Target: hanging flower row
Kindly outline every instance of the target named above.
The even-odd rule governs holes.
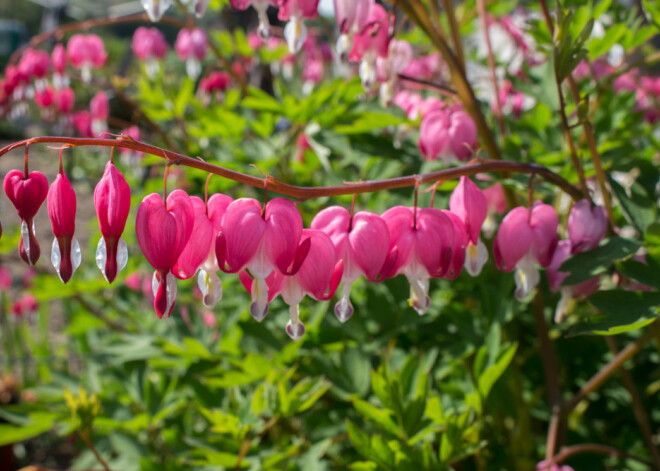
[[[461,177],[449,200],[448,210],[396,206],[379,215],[365,211],[353,212],[335,205],[323,210],[314,217],[307,229],[295,203],[285,198],[275,198],[264,204],[249,198],[236,199],[217,193],[206,201],[176,189],[164,198],[156,192],[145,197],[138,208],[135,226],[138,244],[154,271],[152,283],[155,311],[159,318],[171,316],[176,301],[176,279],[190,279],[196,275],[205,306],[212,307],[222,298],[222,287],[218,272],[236,273],[251,296],[250,313],[259,322],[268,315],[270,301],[280,294],[291,310],[286,330],[291,339],[300,339],[306,330],[299,317],[299,305],[306,295],[320,301],[332,299],[340,284],[344,284],[333,312],[342,323],[355,313],[350,300],[350,286],[361,276],[374,283],[403,274],[410,283],[409,303],[421,316],[430,309],[429,282],[431,278],[456,279],[464,268],[472,276],[478,276],[490,256],[480,234],[489,213],[488,195],[467,177]],[[605,235],[607,220],[604,209],[583,200],[574,205],[568,223],[569,240],[558,241],[558,216],[553,207],[538,201],[531,208],[515,207],[504,217],[493,243],[495,262],[500,271],[515,271],[516,297],[521,301],[527,298],[540,280],[538,266],[546,268],[552,289],[563,291],[555,319],[560,322],[571,308],[573,299],[596,291],[598,279],[567,287],[560,286],[566,275],[558,269],[569,255],[596,247]],[[44,174],[32,170],[15,170],[5,175],[4,190],[21,219],[20,256],[29,266],[37,263],[40,253],[33,220],[45,199],[54,237],[50,259],[62,282],[68,283],[81,262],[81,248],[75,237],[76,195],[62,167],[60,151],[60,170],[50,187]],[[96,264],[110,284],[127,264],[128,248],[122,236],[130,210],[131,190],[123,176],[110,160],[94,192],[94,203],[102,236],[96,249]]]

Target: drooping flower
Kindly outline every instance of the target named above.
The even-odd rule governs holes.
[[[460,217],[466,227],[468,238],[468,244],[466,250],[466,255],[465,268],[471,276],[478,276],[488,259],[488,251],[485,245],[480,239],[481,228],[487,216],[487,202],[486,197],[482,191],[467,177],[463,176],[452,193],[449,204],[450,211]]]
[[[12,170],[6,174],[3,184],[5,193],[16,209],[17,213],[21,220],[21,235],[19,241],[19,253],[22,259],[29,265],[35,265],[40,257],[40,248],[35,235],[35,228],[33,220],[48,193],[48,181],[42,173],[37,171],[30,172],[26,177],[21,170]]]
[[[171,315],[174,306],[176,295],[176,283],[172,270],[185,247],[192,234],[194,222],[194,210],[189,196],[182,190],[174,190],[167,198],[165,203],[159,194],[153,193],[144,198],[138,210],[136,221],[136,236],[141,249],[147,260],[155,270],[153,278],[154,304],[155,311],[159,318]]]
[[[36,314],[39,308],[39,303],[35,297],[30,293],[25,293],[13,304],[11,309],[13,314],[18,318],[22,318],[26,316],[30,316]]]
[[[309,250],[309,243],[299,245],[303,229],[302,219],[294,203],[284,198],[276,198],[268,202],[264,210],[259,202],[253,199],[241,198],[233,202],[228,206],[222,221],[222,230],[216,240],[216,254],[219,266],[223,271],[235,273],[247,268],[254,278],[251,291],[252,299],[250,310],[253,317],[258,321],[263,320],[268,312],[268,300],[269,294],[266,279],[273,271],[286,274],[296,273]]]
[[[287,0],[230,0],[232,7],[239,10],[246,10],[251,4],[257,12],[259,22],[258,31],[259,35],[264,39],[268,39],[270,35],[270,28],[267,14],[267,10],[270,5],[278,6]]]
[[[11,274],[7,268],[0,266],[0,292],[8,291],[11,286],[13,281]]]
[[[392,39],[389,43],[387,57],[378,57],[376,63],[379,80],[382,82],[380,89],[380,98],[382,106],[389,106],[394,98],[398,79],[398,75],[404,71],[413,56],[413,51],[412,47],[407,41]]]
[[[341,280],[343,271],[343,262],[337,259],[335,248],[330,238],[323,232],[312,229],[304,229],[301,238],[308,254],[295,274],[291,275],[284,275],[275,271],[266,279],[269,300],[280,294],[285,302],[289,307],[290,319],[286,326],[286,332],[294,340],[299,340],[305,334],[305,328],[299,317],[299,304],[307,294],[318,301],[328,300],[332,298]],[[256,288],[253,281],[250,285],[249,277],[242,275],[241,280],[250,293]]]
[[[389,31],[390,21],[389,16],[383,7],[378,4],[374,4],[371,9],[367,22],[363,29],[354,36],[353,44],[349,57],[349,61],[354,62],[360,62],[359,74],[364,88],[369,90],[375,82],[377,77],[376,70],[376,59],[379,57],[387,57],[390,38]]]
[[[91,69],[101,67],[106,63],[107,55],[103,41],[98,35],[92,34],[85,35],[81,34],[76,34],[70,38],[67,46],[67,50],[70,61],[75,68],[80,69],[84,83],[89,83],[91,79]]]
[[[136,57],[146,63],[146,70],[148,77],[152,78],[157,75],[160,68],[159,61],[165,58],[168,47],[164,36],[161,31],[154,27],[150,28],[144,27],[140,27],[135,30],[132,42],[132,50]]]
[[[493,245],[494,256],[498,269],[509,272],[516,269],[515,280],[517,288],[515,295],[518,300],[524,300],[538,283],[540,278],[536,263],[543,267],[547,267],[551,262],[558,239],[557,235],[558,217],[556,212],[552,206],[538,202],[530,209],[519,207],[515,208],[506,215],[500,226]]]
[[[216,237],[222,229],[222,221],[225,213],[228,207],[234,200],[230,197],[219,193],[213,195],[208,201],[206,215],[212,226],[212,238],[207,249],[207,255],[201,264],[197,280],[198,286],[202,294],[202,299],[203,303],[206,307],[211,308],[221,299],[223,294],[221,281],[217,274],[218,270],[220,269],[216,255],[214,242]]]
[[[163,16],[166,11],[172,4],[172,0],[141,0],[142,7],[144,8],[152,22],[157,22],[161,20]]]
[[[65,88],[69,86],[69,79],[66,73],[66,69],[68,61],[66,49],[62,44],[58,43],[53,49],[51,56],[54,71],[53,78],[53,85],[55,89]]]
[[[353,36],[361,31],[366,27],[373,5],[375,4],[374,0],[334,0],[334,7],[336,20],[339,27],[340,33],[336,46],[336,50],[339,56],[342,60],[346,60],[348,53],[350,49]]]
[[[403,273],[409,280],[411,287],[411,297],[408,303],[421,315],[428,311],[430,307],[430,299],[428,295],[429,281],[430,277],[441,277],[446,275],[452,265],[452,249],[454,245],[454,229],[451,220],[439,210],[432,208],[415,209],[407,207],[397,206],[386,211],[382,216],[388,227],[390,235],[390,252],[396,250],[396,261],[387,275],[392,276]]]
[[[318,14],[318,6],[319,0],[288,0],[280,6],[278,18],[283,21],[288,21],[284,29],[284,37],[291,53],[295,53],[299,52],[307,38],[307,29],[304,23],[304,19],[308,19],[315,18]]]
[[[90,101],[91,130],[94,136],[100,136],[107,131],[107,122],[109,115],[109,101],[105,92],[99,90]]]
[[[193,209],[194,220],[193,221],[193,228],[191,236],[173,268],[171,273],[177,278],[183,280],[188,279],[193,277],[204,260],[208,257],[214,234],[213,226],[211,221],[207,215],[207,210],[206,205],[202,199],[198,197],[190,197]]]
[[[566,286],[562,286],[562,284],[569,274],[558,270],[561,266],[571,255],[571,242],[568,240],[560,240],[556,247],[551,262],[546,269],[549,285],[552,292],[561,292],[561,296],[555,310],[554,319],[556,323],[562,322],[573,310],[576,303],[575,299],[585,296],[598,292],[600,277],[594,277],[581,283]]]
[[[182,29],[180,30],[175,43],[175,49],[180,59],[186,61],[186,70],[189,77],[194,80],[198,77],[201,72],[201,61],[205,58],[208,46],[206,33],[200,28]]]
[[[365,276],[369,281],[376,281],[386,261],[390,245],[389,229],[381,216],[365,211],[358,212],[353,218],[345,208],[337,206],[333,206],[323,210],[316,215],[311,223],[311,229],[319,230],[329,236],[336,250],[337,258],[343,261],[343,282],[342,297],[336,304],[334,308],[335,315],[341,322],[345,322],[353,315],[354,309],[350,301],[350,291],[352,283],[361,276]]]
[[[607,214],[605,210],[602,206],[592,205],[588,200],[582,199],[575,204],[571,210],[568,222],[568,231],[571,244],[571,252],[574,254],[584,251],[596,248],[604,237],[607,230]]]
[[[73,113],[71,117],[73,124],[77,132],[80,137],[94,137],[94,134],[92,130],[92,120],[90,112],[86,110],[80,110]]]
[[[452,155],[459,160],[465,160],[471,155],[476,145],[477,132],[475,123],[467,113],[460,109],[450,110],[444,109],[430,112],[423,118],[420,129],[419,147],[424,159],[431,161],[441,158],[447,161]]]
[[[73,91],[70,87],[66,87],[57,91],[55,95],[55,104],[60,114],[67,115],[73,110],[75,100],[75,96]]]
[[[452,249],[452,258],[449,268],[443,277],[452,280],[457,278],[466,264],[466,250],[468,246],[468,232],[462,219],[454,213],[448,210],[441,210],[443,214],[447,216],[451,220],[453,227],[454,239]]]
[[[122,174],[116,168],[112,162],[107,162],[103,176],[97,185],[94,192],[94,203],[102,236],[97,246],[96,255],[96,263],[109,283],[113,282],[119,272],[126,266],[128,257],[127,245],[122,236],[130,210],[131,196],[130,188]]]
[[[55,236],[52,247],[51,261],[61,280],[65,283],[69,281],[81,262],[81,252],[79,243],[74,236],[75,228],[75,218],[77,202],[75,193],[71,184],[61,168],[48,192],[47,207],[52,229]]]

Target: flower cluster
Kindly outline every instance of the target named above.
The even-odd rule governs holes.
[[[268,314],[270,301],[279,295],[290,308],[290,320],[285,329],[291,338],[300,339],[305,330],[299,315],[299,305],[306,295],[318,300],[329,300],[343,285],[333,313],[343,323],[355,313],[350,298],[351,285],[360,277],[376,283],[403,274],[410,283],[409,304],[421,315],[430,309],[429,284],[431,278],[456,279],[464,268],[472,276],[478,276],[489,257],[487,248],[480,236],[491,206],[500,206],[501,191],[483,191],[467,177],[462,177],[450,197],[448,210],[399,206],[391,208],[380,215],[365,211],[353,213],[340,206],[332,206],[318,213],[306,229],[295,203],[285,198],[275,198],[264,204],[249,198],[234,199],[218,193],[204,201],[177,189],[164,198],[155,193],[146,196],[138,208],[135,227],[138,244],[154,272],[152,279],[154,308],[159,318],[170,316],[174,308],[177,289],[176,280],[196,277],[204,305],[210,309],[222,298],[222,287],[218,272],[236,273],[251,295],[250,313],[259,322]],[[559,242],[557,234],[558,218],[553,207],[539,202],[531,208],[517,207],[504,217],[493,243],[496,265],[503,271],[516,270],[516,298],[524,300],[539,281],[537,265],[547,268],[552,290],[558,289],[566,275],[557,270],[569,255],[596,247],[604,235],[607,225],[604,210],[584,200],[574,206],[568,224],[569,240]],[[54,236],[50,259],[62,281],[68,282],[81,262],[80,246],[75,237],[76,195],[60,164],[60,170],[51,186],[41,172],[11,171],[5,176],[4,189],[21,219],[20,256],[29,265],[36,264],[41,252],[34,233],[33,219],[45,199]],[[94,203],[102,236],[96,251],[96,264],[110,284],[127,264],[128,248],[122,236],[130,209],[131,188],[111,161],[94,191]],[[566,314],[571,299],[590,293],[594,282],[562,288],[562,299],[558,308],[558,321]]]

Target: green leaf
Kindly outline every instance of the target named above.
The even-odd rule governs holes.
[[[339,134],[359,134],[390,126],[401,124],[406,122],[406,119],[386,113],[378,112],[368,112],[360,115],[352,124],[346,125],[337,125],[334,129],[335,132]]]
[[[381,409],[361,399],[353,399],[353,405],[357,411],[366,418],[374,422],[378,425],[385,431],[395,436],[400,436],[400,432],[399,428],[392,419],[392,413],[387,410]]]
[[[595,276],[605,273],[612,265],[614,261],[623,259],[633,254],[639,249],[641,245],[638,241],[616,237],[613,237],[604,244],[592,250],[580,253],[565,261],[560,268],[560,271],[571,273],[562,284],[567,285],[571,285],[583,282]]]
[[[649,196],[643,187],[637,183],[633,183],[630,187],[630,194],[617,182],[610,178],[609,182],[616,196],[620,203],[622,211],[627,220],[641,232],[645,232],[648,227],[657,219],[657,210],[655,202]]]
[[[0,424],[0,446],[11,444],[26,440],[42,434],[50,430],[54,425],[57,414],[45,411],[40,411],[29,414],[30,421],[26,424],[21,426],[6,424]]]
[[[513,359],[515,355],[518,345],[513,343],[507,350],[502,353],[497,361],[486,369],[478,378],[478,386],[482,397],[487,398],[494,384],[502,375]]]
[[[624,23],[618,23],[607,28],[604,37],[593,39],[587,44],[587,51],[588,49],[590,59],[595,60],[608,52],[614,44],[618,43],[628,30],[628,26]]]
[[[589,297],[589,301],[597,308],[604,312],[604,314],[595,315],[587,318],[580,324],[570,331],[569,336],[584,334],[614,335],[643,327],[654,321],[658,316],[658,307],[660,303],[660,293],[654,292],[638,292],[617,290],[600,291]]]
[[[364,432],[352,422],[349,420],[347,420],[347,430],[349,439],[359,454],[368,459],[373,459],[374,453],[372,449],[370,441],[368,435]]]
[[[638,282],[652,287],[660,291],[660,267],[654,258],[649,255],[646,258],[647,264],[636,260],[628,260],[624,262],[618,262],[616,265],[618,271],[626,277]]]

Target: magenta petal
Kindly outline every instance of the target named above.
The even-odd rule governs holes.
[[[211,221],[215,232],[217,233],[222,228],[222,221],[228,207],[233,201],[232,197],[219,193],[218,193],[211,196],[208,201],[208,217]]]
[[[349,239],[351,251],[351,259],[361,270],[367,279],[372,280],[376,279],[384,263],[388,253],[390,244],[390,237],[387,225],[381,216],[368,212],[362,211],[356,214],[353,219],[352,229],[349,235]],[[345,271],[348,268],[344,266]]]
[[[445,275],[446,278],[450,279],[454,279],[459,276],[465,263],[466,253],[466,248],[468,244],[468,234],[465,225],[459,216],[453,212],[444,210],[443,212],[451,221],[453,226],[454,238],[452,249],[452,259],[450,263],[449,269]]]
[[[193,208],[188,195],[181,190],[176,190],[167,197],[167,209],[165,206],[160,195],[154,193],[144,198],[138,210],[136,222],[136,236],[141,249],[150,264],[157,270],[166,273],[170,271],[177,261],[192,233],[194,221]]]
[[[255,254],[260,244],[267,225],[261,214],[261,204],[253,199],[242,198],[235,201],[228,206],[222,221],[222,230],[226,244],[226,261],[232,271],[237,271],[245,267],[250,260]]]
[[[213,240],[213,226],[206,213],[206,206],[203,200],[197,197],[191,197],[194,214],[194,222],[191,236],[172,271],[173,275],[177,278],[182,279],[188,279],[192,277],[200,266],[208,256]]]
[[[597,247],[604,237],[607,230],[607,215],[605,209],[600,206],[591,206],[591,203],[585,199],[577,202],[573,207],[570,214],[568,222],[568,231],[573,253],[577,253]]]
[[[476,244],[481,231],[481,227],[487,216],[488,210],[488,205],[485,194],[469,178],[464,176],[460,179],[459,183],[452,193],[449,203],[450,211],[459,216],[465,225],[468,232],[470,242]]]
[[[571,243],[567,240],[560,240],[558,243],[554,251],[551,263],[546,268],[546,272],[550,289],[553,292],[558,292],[564,280],[568,275],[568,273],[560,272],[559,269],[565,260],[570,257],[571,247]]]
[[[266,259],[274,264],[281,273],[285,273],[294,259],[300,241],[303,228],[302,219],[298,210],[293,202],[284,198],[275,198],[266,205],[265,217],[267,224],[266,233],[264,239],[264,250],[266,255]]]
[[[387,276],[393,276],[400,273],[403,266],[407,264],[413,254],[414,241],[412,232],[413,222],[413,209],[401,206],[396,206],[388,210],[381,216],[386,223],[390,236],[390,247],[389,251],[391,254],[396,247],[397,254],[397,258]]]
[[[544,267],[550,264],[558,239],[557,233],[558,221],[558,217],[554,208],[548,204],[536,203],[531,210],[530,222],[530,226],[533,232],[533,237],[532,248],[534,256],[539,264]]]
[[[527,208],[521,207],[517,207],[510,211],[504,218],[500,226],[496,237],[494,241],[494,255],[499,269],[505,271],[512,271],[517,263],[529,250],[533,240],[534,235],[529,225],[529,212]]]
[[[451,249],[454,243],[454,231],[453,224],[449,218],[439,210],[432,208],[418,209],[417,216],[417,229],[415,234],[416,240],[416,251],[418,259],[425,267],[428,272],[431,276],[442,276],[449,268],[451,261]]]
[[[56,237],[73,237],[75,229],[76,196],[71,184],[66,175],[60,173],[56,177],[48,193],[47,208],[53,232]]]
[[[45,176],[40,172],[33,170],[26,179],[23,172],[19,170],[12,170],[6,174],[3,184],[4,190],[7,196],[14,206],[20,218],[24,220],[33,219],[46,198],[48,191],[48,182]]]
[[[330,284],[334,271],[336,263],[336,254],[334,246],[329,237],[320,231],[309,229],[305,229],[302,235],[303,238],[309,238],[311,244],[308,255],[294,278],[304,292],[310,295],[316,299],[322,299]]]
[[[130,211],[131,197],[131,193],[130,188],[124,177],[111,162],[107,162],[103,176],[97,185],[94,192],[94,203],[98,219],[101,232],[105,238],[118,238],[122,235]]]

